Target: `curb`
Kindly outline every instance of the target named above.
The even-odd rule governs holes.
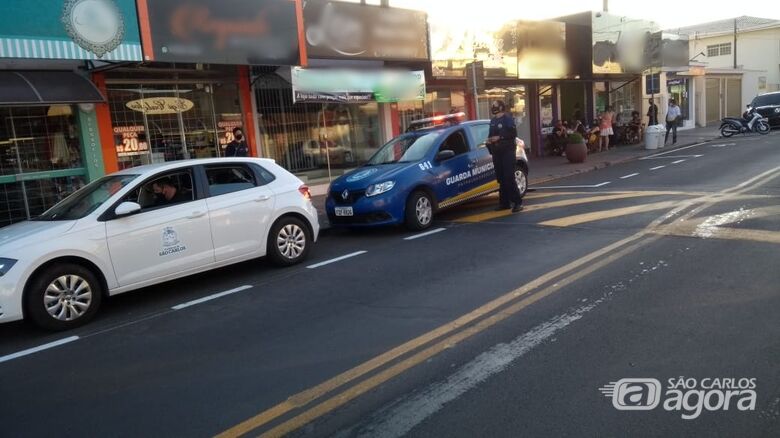
[[[659,150],[654,150],[650,153],[648,149],[648,153],[614,160],[601,162],[591,167],[569,172],[569,173],[562,175],[558,175],[535,179],[529,178],[529,186],[542,184],[558,180],[572,176],[590,172],[602,169],[608,167],[640,159],[646,156],[655,154]],[[697,144],[703,144],[711,142],[721,138],[719,136],[695,142],[685,143],[671,147],[664,147],[664,151],[673,151],[680,148],[691,146]]]

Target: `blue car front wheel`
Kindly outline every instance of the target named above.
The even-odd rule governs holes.
[[[423,230],[431,226],[433,221],[434,205],[433,201],[430,195],[424,191],[414,191],[409,197],[406,204],[405,221],[406,227],[414,231],[418,231]]]

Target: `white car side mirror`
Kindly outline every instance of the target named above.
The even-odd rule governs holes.
[[[124,202],[117,206],[114,212],[117,217],[125,216],[139,212],[142,208],[140,204],[133,202]]]

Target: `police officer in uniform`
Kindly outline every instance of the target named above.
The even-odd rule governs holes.
[[[503,101],[497,100],[492,103],[491,110],[493,116],[491,120],[487,145],[493,160],[496,177],[499,184],[499,205],[498,210],[512,209],[513,213],[522,210],[522,198],[515,178],[516,156],[516,142],[517,131],[515,122],[512,116],[506,112],[506,107]]]

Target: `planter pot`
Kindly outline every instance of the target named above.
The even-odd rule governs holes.
[[[565,151],[568,161],[572,163],[581,163],[586,161],[587,155],[587,146],[584,142],[582,143],[567,144]]]

